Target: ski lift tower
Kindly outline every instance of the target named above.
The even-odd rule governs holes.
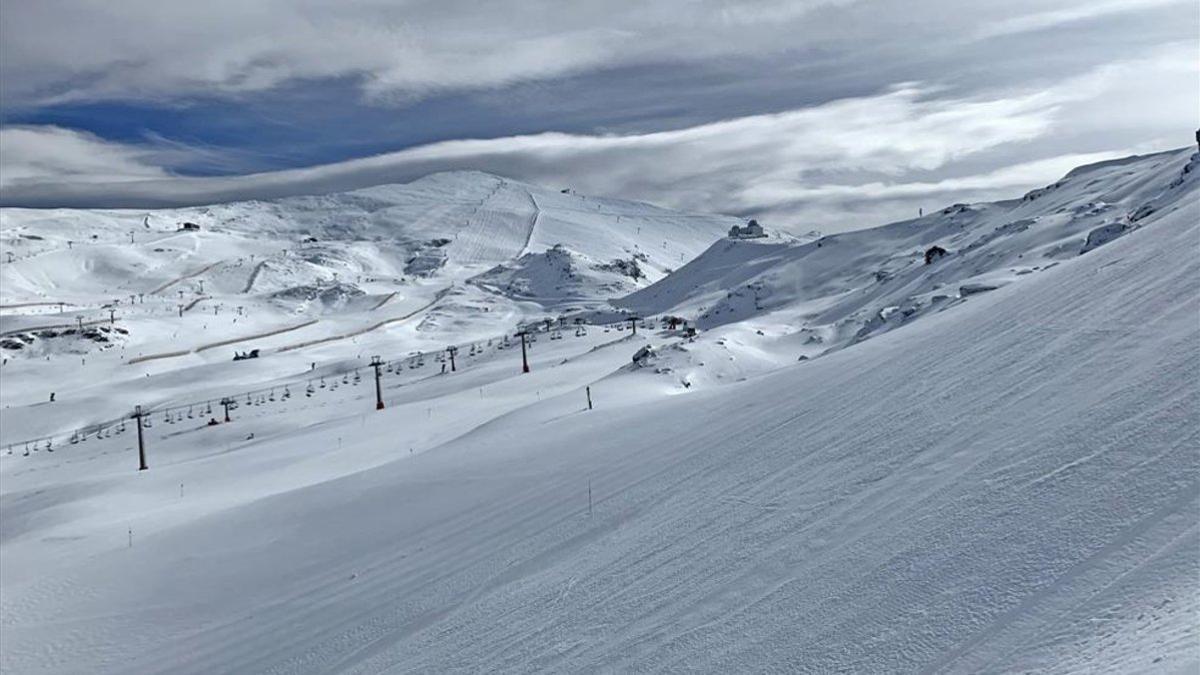
[[[229,413],[231,409],[236,407],[236,401],[231,397],[224,397],[218,402],[222,405],[224,414],[224,421],[227,423],[232,421]]]
[[[525,327],[520,327],[519,331],[515,335],[521,339],[522,359],[523,364],[522,369],[522,373],[529,373],[530,371],[527,356],[527,343],[528,329]]]
[[[382,397],[381,384],[381,373],[380,369],[384,364],[379,356],[373,356],[371,360],[370,365],[374,370],[376,397],[376,410],[383,410],[385,407]]]
[[[147,470],[148,466],[146,461],[145,446],[143,434],[143,418],[145,415],[141,406],[137,405],[134,412],[130,417],[134,419],[137,426],[137,435],[139,462],[139,471]]]

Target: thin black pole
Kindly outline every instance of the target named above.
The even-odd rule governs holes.
[[[142,422],[143,413],[140,404],[135,409],[133,416],[137,426],[137,434],[139,458],[139,471],[143,471],[148,469],[145,452],[144,440]]]
[[[379,356],[373,356],[370,364],[374,369],[376,394],[377,396],[376,409],[381,410],[385,408],[382,397],[381,382],[381,371],[380,369],[383,364]]]
[[[529,373],[530,370],[527,358],[526,337],[527,333],[523,330],[519,335],[521,338],[522,353],[523,369],[522,373]]]
[[[587,386],[586,389],[587,400],[588,410],[592,410],[593,408],[592,399],[590,390],[590,386]]]
[[[456,372],[455,355],[457,351],[457,347],[451,346],[446,349],[447,353],[448,351],[450,362],[451,368],[451,372]]]

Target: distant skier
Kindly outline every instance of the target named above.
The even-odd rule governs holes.
[[[49,402],[51,402],[51,403],[55,402],[55,392],[51,392],[49,396]]]
[[[444,362],[441,366],[441,374],[445,374],[446,370],[446,365]]]

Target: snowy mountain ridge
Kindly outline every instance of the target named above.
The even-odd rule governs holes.
[[[789,352],[791,360],[815,358],[966,302],[971,295],[992,291],[1052,268],[1141,228],[1151,216],[1180,209],[1197,197],[1199,153],[1185,149],[1079,167],[1052,185],[1030,192],[1020,199],[993,203],[956,204],[917,219],[800,242],[769,240],[721,240],[669,277],[616,301],[617,306],[642,315],[672,314],[693,320],[700,329],[739,342],[750,332],[763,336],[746,349],[745,358],[754,359],[765,350]],[[688,368],[705,358],[687,358],[671,367],[682,383],[689,383]],[[784,365],[778,360],[763,367]]]

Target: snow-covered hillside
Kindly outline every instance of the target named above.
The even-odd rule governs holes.
[[[644,204],[543,189],[478,172],[435,174],[407,185],[387,185],[348,193],[151,212],[5,209],[0,211],[0,266],[0,340],[7,384],[0,416],[7,442],[54,433],[111,418],[140,404],[151,408],[183,394],[145,384],[147,374],[217,382],[251,382],[297,376],[318,364],[341,368],[375,354],[391,357],[505,335],[519,323],[592,307],[646,285],[700,253],[738,220],[727,217],[679,213]],[[56,394],[55,416],[46,418],[18,413],[18,407],[46,401]],[[229,365],[234,354],[255,350],[272,360],[270,366]]]
[[[1193,150],[1185,149],[1080,167],[1049,187],[1032,191],[1020,199],[994,203],[956,204],[918,219],[801,242],[723,239],[671,276],[617,301],[619,307],[644,315],[676,314],[709,333],[708,343],[719,349],[693,349],[691,354],[673,356],[659,368],[670,371],[679,384],[691,385],[702,379],[728,378],[826,354],[969,301],[972,296],[1028,279],[1139,229],[1153,216],[1175,211],[1195,199],[1200,167]],[[713,365],[729,359],[742,362],[729,373]]]
[[[537,266],[535,260],[556,249],[587,262],[581,272],[621,294],[645,285],[698,254],[737,221],[731,218],[677,213],[644,204],[546,190],[477,172],[436,174],[407,185],[390,185],[339,194],[150,212],[4,209],[0,214],[0,251],[5,257],[1,303],[11,308],[40,303],[58,313],[59,303],[89,319],[109,317],[96,304],[114,305],[127,323],[148,311],[147,304],[198,314],[240,306],[255,313],[359,313],[376,308],[411,309],[432,300],[436,291],[457,285],[476,302],[503,312],[515,311],[502,286],[474,287],[473,278],[498,267],[493,274]],[[22,327],[20,316],[5,316],[5,331]],[[128,341],[152,349],[138,331],[132,331]],[[185,222],[199,229],[180,230]],[[556,296],[545,301],[562,306]],[[584,299],[607,299],[587,293]],[[322,335],[320,327],[305,334]]]
[[[1200,667],[1200,523],[1200,155],[1184,150],[1086,167],[1018,201],[952,207],[922,219],[811,241],[722,239],[732,221],[544,190],[478,174],[453,174],[356,193],[148,214],[71,212],[3,211],[3,330],[35,337],[6,353],[0,390],[0,670],[17,673],[766,671],[829,672],[1193,672]],[[525,374],[516,324],[565,314],[569,320],[532,334]],[[147,471],[138,471],[136,428],[126,417],[135,402],[147,408]],[[569,318],[635,312],[656,320],[585,326]],[[667,313],[691,320],[697,335],[661,327]],[[379,411],[370,356],[384,355]],[[254,347],[262,357],[232,362],[230,353]],[[174,233],[175,220],[199,223],[200,232]],[[441,347],[459,344],[453,367]],[[947,254],[924,264],[933,245]],[[237,403],[225,422],[222,398]]]

